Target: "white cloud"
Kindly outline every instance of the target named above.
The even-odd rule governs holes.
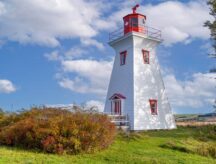
[[[60,62],[65,60],[69,60],[82,58],[84,54],[88,54],[89,50],[85,47],[81,46],[75,46],[71,47],[69,50],[63,51],[65,50],[57,50],[59,49],[49,52],[51,53],[45,53],[44,56],[45,57],[50,61],[60,61]]]
[[[56,50],[54,51],[53,52],[44,54],[45,57],[50,61],[56,61],[61,60],[61,57],[58,51]]]
[[[96,40],[88,38],[84,38],[86,39],[81,39],[81,43],[86,46],[94,46],[98,48],[99,50],[103,50],[104,48],[104,47],[103,43],[101,43]]]
[[[87,51],[86,48],[82,47],[73,47],[71,48],[67,51],[64,53],[64,55],[67,60],[70,59],[74,59],[82,57],[83,55],[88,53],[88,49]]]
[[[0,82],[0,93],[11,93],[16,91],[16,88],[11,81],[3,79],[1,79]]]
[[[96,90],[92,90],[89,85],[88,82],[78,77],[73,78],[75,79],[63,78],[59,81],[59,85],[62,87],[70,90],[73,91],[80,93],[97,93],[97,91]]]
[[[72,109],[74,105],[75,104],[46,104],[43,106],[50,108],[55,108],[68,109]]]
[[[1,1],[0,4],[0,16],[5,13],[5,6]]]
[[[209,9],[206,3],[206,1],[190,1],[186,3],[184,3],[176,1],[167,1],[154,6],[150,5],[141,8],[147,16],[147,20],[150,25],[156,27],[157,27],[162,30],[163,37],[165,45],[170,45],[174,43],[181,42],[187,42],[189,38],[190,39],[193,38],[193,39],[198,38],[205,39],[209,38],[209,31],[207,28],[203,27],[203,25],[206,20],[210,20],[214,19],[209,15]]]
[[[22,0],[22,2],[15,0],[8,0],[0,2],[0,38],[4,38],[8,40],[17,41],[24,44],[27,43],[35,43],[41,45],[53,46],[57,46],[60,44],[59,39],[66,38],[89,38],[95,36],[98,32],[97,28],[101,25],[95,25],[93,21],[101,20],[100,17],[103,7],[102,2],[83,0],[54,0],[56,1],[48,0]]]
[[[62,66],[65,73],[74,73],[75,75],[73,79],[72,79],[65,77],[60,77],[59,80],[60,78],[59,85],[63,87],[79,93],[94,93],[96,94],[105,96],[108,85],[111,72],[112,66],[113,61],[106,61],[86,60],[67,60],[62,62]]]
[[[84,104],[78,105],[74,103],[75,104],[47,104],[45,105],[46,107],[55,108],[67,109],[70,110],[74,108],[74,106],[80,107],[82,109],[87,110],[92,109],[96,110],[100,112],[103,112],[104,108],[104,102],[96,100],[88,100],[90,101],[86,101]]]
[[[207,42],[200,47],[200,48],[203,52],[204,54],[208,53],[209,54],[214,54],[215,52],[215,51],[211,43],[212,42]],[[211,56],[210,55],[210,57],[211,57]]]
[[[164,36],[165,41],[164,39],[166,45],[169,45],[176,42],[187,41],[187,38],[188,40],[190,35],[188,33],[181,31],[175,27],[171,26],[169,27],[164,28],[163,32]]]
[[[24,44],[31,43],[50,46],[56,46],[60,45],[60,39],[82,38],[81,39],[82,44],[90,46],[95,46],[99,49],[103,49],[104,45],[93,38],[100,32],[105,30],[110,31],[122,26],[123,22],[122,17],[130,13],[133,2],[126,2],[120,1],[110,2],[106,0],[102,0],[98,1],[94,0],[91,1],[87,0],[54,0],[56,1],[48,0],[22,0],[22,3],[16,0],[8,0],[0,2],[0,38],[3,38],[7,40],[17,41]],[[212,19],[209,14],[209,9],[205,1],[197,0],[199,1],[190,1],[186,3],[175,1],[168,1],[162,2],[156,5],[151,5],[141,6],[138,10],[138,12],[143,13],[147,16],[147,20],[149,24],[162,30],[165,45],[171,45],[178,42],[187,42],[197,38],[206,39],[209,37],[209,30],[203,27],[203,23],[207,20]]]
[[[104,110],[104,102],[103,102],[96,100],[89,100],[91,101],[87,101],[85,104],[87,108],[96,107],[96,108],[99,112],[103,112]]]
[[[175,108],[182,107],[199,108],[203,107],[207,104],[213,103],[213,102],[216,97],[216,89],[215,87],[216,83],[216,79],[215,81],[216,74],[208,74],[210,73],[204,74],[200,73],[196,73],[191,76],[191,79],[187,80],[177,80],[175,76],[173,74],[169,74],[164,77],[164,80],[169,99],[170,99],[171,103],[174,107]]]

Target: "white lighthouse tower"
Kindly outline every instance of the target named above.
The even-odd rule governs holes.
[[[110,38],[109,44],[114,48],[116,53],[112,72],[107,95],[104,112],[114,115],[125,115],[129,117],[130,130],[166,129],[176,128],[175,121],[171,111],[170,105],[166,96],[165,89],[156,55],[156,47],[161,41],[161,31],[145,26],[146,16],[138,13],[136,13],[136,8],[140,5],[136,5],[133,9],[133,13],[127,15],[123,18],[124,24],[124,28],[110,34]]]

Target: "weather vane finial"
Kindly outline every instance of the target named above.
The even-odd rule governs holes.
[[[135,14],[137,9],[139,6],[139,4],[137,4],[131,9],[133,10],[133,14]]]

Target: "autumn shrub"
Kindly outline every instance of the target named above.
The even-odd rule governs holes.
[[[0,121],[3,119],[4,115],[3,113],[0,113]]]
[[[0,120],[4,117],[5,113],[4,113],[3,109],[0,108]]]
[[[71,112],[67,110],[58,109],[52,108],[33,108],[29,111],[24,111],[18,114],[14,114],[6,116],[0,122],[0,144],[12,146],[16,146],[33,149],[39,149],[49,153],[54,153],[63,154],[61,153],[75,154],[84,152],[88,153],[103,149],[107,147],[113,142],[116,132],[114,124],[110,122],[109,118],[105,115],[100,114],[96,113],[84,112]]]
[[[206,126],[202,126],[196,127],[196,128],[199,133],[198,136],[199,134],[199,139],[202,140],[207,140],[205,141],[212,140],[216,141],[216,125],[208,125]]]

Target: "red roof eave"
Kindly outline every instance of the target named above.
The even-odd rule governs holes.
[[[123,19],[126,17],[136,16],[140,16],[145,18],[146,20],[146,16],[142,14],[136,13],[132,14],[134,13],[130,14],[129,14],[123,17]]]
[[[116,93],[112,95],[109,99],[114,99],[112,98],[117,97],[121,99],[125,99],[127,98],[123,95],[119,93]]]

